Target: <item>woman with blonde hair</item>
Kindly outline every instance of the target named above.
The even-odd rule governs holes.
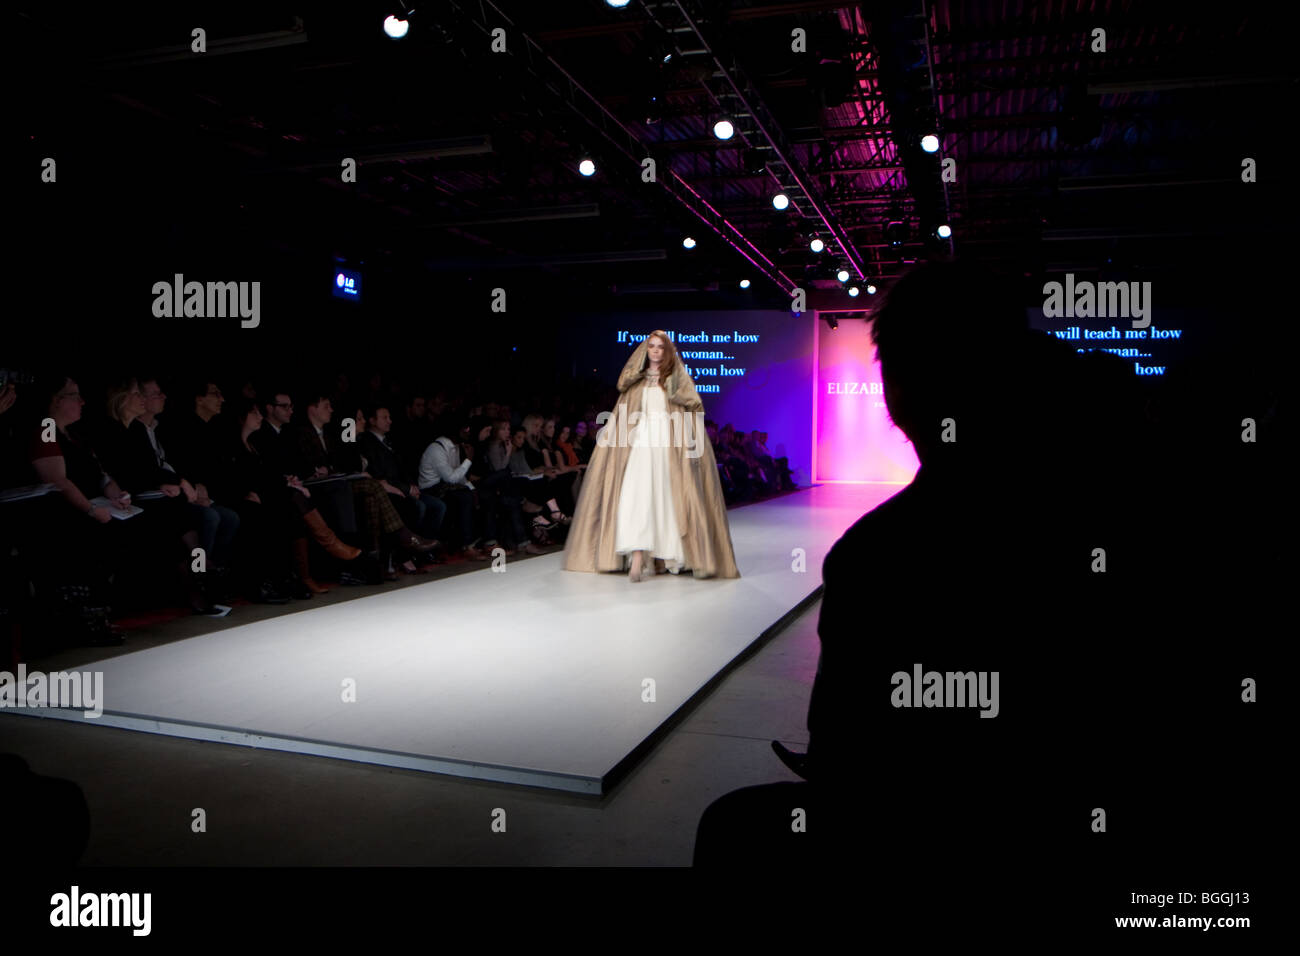
[[[554,523],[567,524],[570,520],[575,506],[574,483],[578,477],[578,472],[560,468],[557,461],[552,459],[550,442],[544,437],[543,430],[546,419],[542,415],[534,413],[525,416],[521,422],[526,436],[522,450],[530,469],[545,476],[545,480],[538,492],[544,492],[544,500],[549,500],[550,518]],[[538,497],[534,495],[531,500],[537,501]]]
[[[657,329],[636,347],[619,377],[620,402],[600,432],[585,477],[566,547],[565,569],[579,571],[627,571],[633,584],[659,571],[690,570],[696,578],[739,577],[714,455],[704,427],[703,404],[667,333]]]

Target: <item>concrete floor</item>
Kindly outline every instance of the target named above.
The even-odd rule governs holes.
[[[20,716],[0,715],[0,751],[20,754],[36,774],[71,779],[82,787],[91,810],[91,838],[81,864],[94,866],[229,865],[690,866],[698,820],[711,801],[732,790],[756,784],[798,779],[775,758],[769,743],[775,738],[800,751],[807,745],[806,712],[818,655],[818,600],[737,667],[606,796],[598,799],[293,754]],[[134,632],[125,651],[176,640],[290,610],[375,593],[372,588],[342,588],[309,601],[276,608],[244,606],[224,620],[183,618],[147,633]],[[47,671],[72,667],[111,655],[82,649],[29,664]],[[191,832],[194,809],[206,812],[207,833]],[[438,573],[455,573],[483,566],[468,564],[442,567]],[[492,825],[505,812],[506,832],[493,832]],[[419,576],[387,588],[429,580]]]

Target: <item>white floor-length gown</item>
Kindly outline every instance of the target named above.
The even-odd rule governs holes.
[[[664,560],[666,568],[673,573],[678,573],[684,558],[680,531],[673,504],[670,474],[671,436],[666,397],[662,387],[648,385],[643,388],[642,417],[628,433],[630,449],[619,497],[615,538],[615,552],[624,555],[636,550],[649,550],[653,556]]]

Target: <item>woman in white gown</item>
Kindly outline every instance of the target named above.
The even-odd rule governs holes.
[[[648,365],[640,410],[640,419],[629,430],[630,451],[619,497],[615,538],[615,552],[620,555],[631,554],[629,580],[635,584],[650,574],[648,563],[653,557],[655,570],[665,569],[675,574],[680,571],[684,558],[681,533],[674,510],[670,471],[670,449],[672,438],[664,389],[658,378],[664,354],[664,342],[657,336],[651,336],[647,348]]]
[[[716,461],[706,430],[703,403],[667,332],[655,330],[639,343],[628,358],[618,379],[619,402],[597,435],[566,542],[564,569],[579,572],[630,572],[629,579],[636,583],[657,570],[688,572],[695,578],[739,578]]]

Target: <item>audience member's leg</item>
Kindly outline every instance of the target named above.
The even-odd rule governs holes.
[[[440,497],[423,491],[416,500],[420,509],[419,527],[415,530],[425,538],[436,539],[443,533],[443,528],[447,512],[447,506]]]

